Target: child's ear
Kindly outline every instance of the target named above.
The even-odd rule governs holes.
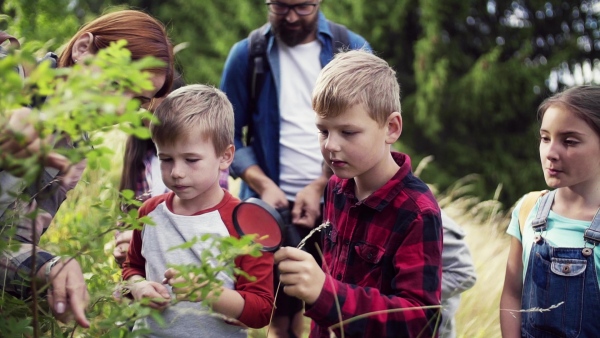
[[[75,42],[72,48],[72,58],[74,62],[76,62],[84,57],[84,55],[90,53],[92,44],[94,38],[93,34],[88,32],[81,35]]]
[[[235,151],[235,146],[231,143],[226,149],[221,156],[221,158],[219,168],[220,170],[224,170],[228,168],[231,164],[233,160]]]
[[[400,136],[402,132],[402,118],[400,112],[393,112],[388,118],[386,122],[386,144],[392,144],[396,142]]]

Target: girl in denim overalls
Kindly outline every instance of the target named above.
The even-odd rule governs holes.
[[[517,204],[507,232],[513,236],[507,265],[505,281],[500,304],[500,320],[503,337],[600,337],[600,289],[599,285],[600,249],[595,246],[600,243],[600,122],[600,86],[578,86],[548,98],[539,106],[538,115],[541,121],[540,136],[540,158],[545,180],[552,191],[542,196],[529,214],[522,235],[519,227],[518,216],[522,201]]]

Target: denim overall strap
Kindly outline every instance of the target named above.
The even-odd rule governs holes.
[[[524,281],[521,307],[525,310],[521,314],[521,336],[529,338],[573,337],[597,337],[600,330],[600,291],[593,252],[593,248],[565,248],[552,246],[541,235],[532,246]],[[548,229],[546,223],[555,193],[551,192],[542,198],[533,226],[535,231],[544,231]],[[586,233],[590,230],[597,236],[600,232],[600,215],[597,213]],[[585,249],[589,250],[593,254],[585,255]]]
[[[596,213],[589,228],[586,229],[584,233],[584,240],[588,243],[593,245],[594,246],[598,245],[600,242],[600,208]]]
[[[532,222],[532,227],[535,232],[540,232],[546,230],[547,218],[549,214],[551,207],[553,203],[556,192],[556,190],[555,190],[543,195],[541,198],[540,205],[538,208],[536,216]]]

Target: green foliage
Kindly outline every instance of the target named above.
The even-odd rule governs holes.
[[[499,198],[509,207],[522,193],[544,187],[537,151],[535,110],[540,101],[557,87],[547,79],[552,70],[570,70],[578,63],[589,59],[593,65],[598,56],[598,14],[590,10],[588,1],[575,0],[563,1],[485,1],[379,0],[324,0],[321,8],[328,18],[347,26],[367,39],[377,54],[385,59],[396,69],[402,92],[404,131],[396,147],[411,154],[414,165],[429,154],[435,157],[420,177],[444,191],[464,176],[479,178],[469,191],[487,199],[501,186],[504,190]],[[56,253],[76,256],[85,271],[94,302],[89,316],[95,320],[90,331],[76,331],[80,335],[124,337],[135,316],[157,315],[136,304],[126,306],[112,299],[111,294],[119,279],[119,269],[110,257],[112,232],[119,217],[133,228],[141,226],[135,211],[125,214],[119,212],[120,201],[117,189],[120,170],[113,165],[120,162],[118,143],[123,133],[147,136],[147,132],[138,122],[137,104],[114,99],[105,100],[110,107],[98,104],[90,113],[96,115],[97,109],[109,111],[125,103],[127,112],[120,118],[110,112],[96,120],[83,118],[86,107],[74,107],[75,116],[82,125],[77,127],[64,120],[64,114],[51,114],[49,118],[65,132],[89,131],[90,140],[82,143],[82,148],[68,154],[73,159],[87,157],[93,170],[88,171],[57,216],[53,226],[43,239],[43,245]],[[128,5],[147,11],[165,23],[175,44],[186,43],[187,47],[176,55],[187,82],[217,83],[230,47],[266,21],[267,11],[262,0],[240,1],[187,1],[131,0]],[[1,15],[0,27],[17,36],[45,41],[53,39],[52,43],[23,45],[22,54],[0,63],[0,97],[1,119],[7,119],[6,109],[21,106],[33,99],[11,68],[17,61],[34,62],[32,54],[56,49],[68,39],[83,22],[120,4],[118,0],[35,1],[0,0]],[[0,332],[18,333],[28,329],[27,305],[3,295],[0,305],[4,320],[0,320]],[[37,158],[20,163],[34,178]],[[46,92],[47,70],[39,69],[40,93]],[[44,134],[53,132],[46,120],[33,120]],[[42,316],[39,325],[50,331],[51,316]],[[73,327],[55,326],[55,335],[68,334]],[[88,78],[64,85],[75,86],[80,94]],[[56,108],[71,114],[69,107],[55,101]],[[63,104],[72,103],[66,91],[61,94]],[[81,105],[93,105],[94,100],[79,98]],[[558,88],[572,83],[559,77]],[[119,131],[107,131],[113,123],[119,123]],[[132,193],[122,193],[131,204]],[[590,40],[591,48],[581,42]],[[5,235],[15,229],[3,229]],[[129,83],[126,77],[120,85]]]
[[[461,177],[473,173],[481,176],[480,197],[489,199],[499,183],[505,186],[500,198],[507,206],[528,190],[541,189],[545,185],[538,169],[535,112],[538,104],[551,92],[562,86],[572,85],[568,71],[587,59],[593,64],[600,51],[598,16],[587,1],[514,1],[510,0],[482,1],[383,0],[374,2],[362,0],[324,1],[320,5],[328,18],[345,25],[366,38],[377,53],[395,67],[402,90],[404,129],[399,148],[410,151],[415,160],[432,154],[435,159],[424,174],[424,179],[444,189]],[[165,23],[174,43],[187,46],[177,54],[178,65],[188,83],[218,83],[230,47],[268,19],[263,0],[239,1],[184,1],[132,0],[127,5],[147,11]],[[44,19],[47,12],[65,16],[65,27],[113,8],[122,2],[115,0],[85,0],[74,2],[38,0],[24,4],[14,0],[0,1],[7,13],[27,13],[19,16],[12,32],[22,33],[28,28],[34,33],[42,33],[41,26],[52,28],[42,31],[56,33],[56,41],[64,42],[66,29]],[[551,71],[558,71],[558,82],[549,82]]]
[[[384,57],[395,70],[401,85],[404,129],[396,148],[409,152],[416,164],[425,156],[434,155],[434,160],[420,177],[444,190],[465,175],[478,174],[479,180],[475,193],[482,199],[491,199],[498,185],[504,186],[500,199],[507,208],[525,192],[546,187],[540,169],[537,145],[538,124],[536,120],[537,105],[554,90],[572,84],[569,79],[577,64],[587,60],[594,64],[600,54],[598,47],[598,16],[587,1],[451,1],[413,0],[368,2],[361,0],[323,1],[322,7],[327,17],[346,25],[366,38],[379,56]],[[565,70],[566,74],[554,83],[549,80],[551,71]]]
[[[538,125],[535,117],[537,106],[551,91],[571,83],[568,76],[558,78],[558,83],[549,82],[551,71],[575,69],[577,63],[598,58],[598,16],[586,1],[408,1],[380,1],[364,6],[361,0],[323,2],[323,10],[329,18],[335,19],[361,34],[370,42],[376,53],[385,59],[396,69],[402,92],[404,131],[397,148],[408,151],[416,163],[425,156],[434,155],[434,160],[421,177],[444,190],[460,178],[470,174],[479,174],[480,180],[476,193],[483,199],[491,198],[500,183],[504,187],[500,199],[507,208],[526,191],[542,189],[545,185],[540,170],[536,140]],[[580,41],[591,41],[587,46]],[[362,10],[358,18],[355,13]]]
[[[44,298],[46,285],[38,285],[37,292],[24,302],[4,292],[0,293],[0,330],[3,336],[46,336],[59,337],[76,335],[83,337],[138,337],[142,332],[131,333],[130,329],[136,319],[146,316],[160,317],[160,313],[137,303],[129,303],[112,296],[119,286],[120,270],[107,250],[107,244],[111,243],[113,232],[118,229],[118,221],[125,223],[128,229],[140,229],[143,223],[152,224],[152,220],[147,217],[139,219],[135,209],[124,213],[120,207],[125,204],[138,205],[131,191],[118,192],[117,177],[110,180],[105,177],[107,173],[114,173],[114,144],[105,142],[115,133],[147,135],[141,119],[150,117],[149,113],[139,109],[139,101],[131,99],[132,94],[152,89],[151,75],[143,70],[159,65],[159,61],[149,58],[133,62],[124,41],[119,41],[88,59],[82,60],[71,68],[53,69],[45,62],[32,69],[26,80],[15,75],[14,67],[21,63],[34,63],[39,43],[27,42],[19,49],[0,59],[0,77],[7,80],[0,83],[0,125],[4,126],[18,108],[35,102],[39,103],[22,122],[32,125],[42,140],[41,153],[22,159],[5,154],[0,162],[0,167],[21,175],[26,186],[38,181],[43,168],[41,159],[52,150],[59,151],[73,163],[86,159],[89,166],[78,185],[79,193],[70,194],[68,205],[63,205],[50,230],[42,238],[40,246],[52,253],[77,260],[82,268],[91,300],[87,315],[92,321],[91,329],[86,330],[56,322]],[[240,254],[259,255],[259,247],[251,242],[251,238],[224,238],[212,240],[202,258],[219,265],[177,267],[182,271],[204,274],[208,289],[219,285],[216,275],[222,271],[252,278],[235,268],[233,261]],[[7,239],[14,235],[16,228],[8,217],[0,226],[0,237]],[[54,149],[52,140],[69,140],[74,148]],[[16,249],[18,242],[2,240],[0,246],[1,251]],[[12,136],[18,140],[24,138],[16,131]],[[33,219],[38,213],[34,211],[26,217]],[[204,294],[211,290],[201,289]]]
[[[176,283],[173,287],[183,287],[190,286],[184,298],[194,301],[201,300],[209,305],[219,296],[218,290],[212,297],[208,297],[210,293],[220,289],[223,285],[223,281],[218,277],[222,274],[229,276],[242,276],[251,280],[255,279],[251,275],[231,264],[238,256],[245,255],[249,255],[256,258],[262,254],[260,251],[261,245],[252,243],[254,236],[244,236],[239,239],[232,237],[216,237],[208,234],[200,237],[194,237],[189,241],[181,245],[170,248],[170,250],[188,250],[202,242],[202,247],[200,260],[208,263],[200,265],[170,265],[169,267],[178,271],[178,275],[185,280],[180,283]]]
[[[0,331],[7,337],[27,336],[33,334],[33,329],[31,326],[31,318],[27,318],[25,315],[20,318],[16,317],[8,317],[4,320],[0,320]],[[10,307],[21,307],[21,308],[26,306],[24,302],[14,299],[10,299],[12,300],[5,303],[12,303]]]
[[[551,72],[565,61],[572,64],[596,56],[596,48],[586,53],[577,43],[578,37],[590,37],[593,43],[595,15],[580,1],[554,2],[475,1],[387,0],[372,2],[361,0],[322,1],[321,8],[328,18],[347,26],[367,39],[376,53],[388,61],[396,70],[402,90],[404,129],[399,148],[409,151],[416,161],[431,154],[435,159],[423,176],[426,181],[445,189],[458,179],[469,174],[478,174],[480,178],[477,193],[483,199],[490,198],[500,183],[505,188],[499,199],[507,206],[527,191],[542,188],[544,184],[539,169],[536,144],[537,124],[535,118],[536,107],[551,89],[547,80]],[[134,5],[148,10],[170,26],[172,39],[177,43],[185,42],[190,44],[177,56],[187,81],[217,83],[229,48],[237,41],[246,37],[250,31],[266,22],[267,12],[262,1],[231,2],[197,1],[166,3],[138,0]],[[585,22],[583,30],[575,30],[581,22]]]
[[[81,24],[79,18],[72,13],[71,4],[74,2],[67,0],[59,0],[55,1],[41,0],[30,0],[26,1],[16,0],[0,0],[0,12],[7,15],[3,21],[0,17],[0,29],[6,30],[13,35],[23,41],[28,39],[40,41],[49,41],[48,48],[53,50],[60,46],[69,37],[74,33]],[[3,22],[6,19],[8,26]]]
[[[46,61],[35,68],[22,83],[13,77],[11,81],[3,84],[2,89],[4,94],[0,100],[1,121],[7,121],[12,111],[22,105],[31,105],[36,98],[47,97],[41,106],[33,109],[26,122],[34,127],[41,139],[47,139],[52,136],[71,140],[79,145],[75,149],[61,150],[74,164],[86,157],[92,168],[109,166],[102,159],[104,154],[110,153],[110,149],[101,146],[102,139],[86,136],[87,132],[109,128],[114,125],[126,122],[136,127],[142,128],[141,117],[150,116],[148,112],[138,114],[139,103],[124,95],[125,90],[136,93],[153,88],[149,73],[141,71],[152,66],[156,66],[158,61],[149,59],[144,59],[132,64],[130,52],[124,48],[126,42],[122,41],[109,48],[101,51],[93,60],[79,63],[70,68],[51,69]],[[23,172],[32,182],[42,168],[38,165],[32,165],[37,158],[18,159],[8,156],[4,159],[3,167],[10,166],[15,172]],[[1,70],[14,73],[14,65],[22,61],[16,53],[2,60]],[[53,145],[46,142],[42,148],[42,155],[47,154]],[[25,44],[24,53],[29,48]],[[20,134],[15,135],[18,140]]]

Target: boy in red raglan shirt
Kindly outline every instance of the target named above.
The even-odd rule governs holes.
[[[170,300],[177,288],[170,289],[179,280],[169,265],[214,264],[202,261],[202,250],[215,250],[208,241],[197,241],[190,249],[169,249],[205,235],[240,237],[233,227],[232,211],[240,201],[218,185],[220,171],[228,168],[234,156],[233,135],[233,109],[225,94],[213,87],[202,85],[189,85],[172,92],[153,113],[159,122],[151,125],[150,129],[160,162],[162,179],[171,192],[147,200],[140,209],[139,216],[150,216],[156,225],[144,225],[143,230],[135,230],[123,269],[123,279],[130,282],[127,287],[136,301],[150,297],[149,306],[161,310],[166,325],[160,326],[151,316],[136,321],[134,330],[145,328],[152,332],[146,336],[199,337],[208,336],[247,337],[245,329],[210,313],[204,304],[198,302],[182,301],[170,306]],[[268,324],[273,301],[272,254],[265,253],[260,257],[240,256],[235,261],[236,266],[256,279],[251,281],[241,276],[232,276],[221,272],[218,276],[224,283],[218,298],[212,300],[212,310],[228,318],[236,319],[248,327],[259,328]],[[166,283],[161,283],[166,276]]]

